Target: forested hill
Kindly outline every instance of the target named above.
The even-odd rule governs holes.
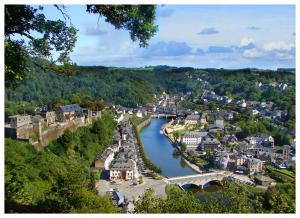
[[[191,68],[169,68],[163,67],[163,69],[159,68],[137,68],[133,69],[127,68],[86,67],[79,67],[79,72],[69,76],[65,76],[52,72],[46,72],[37,66],[31,65],[29,74],[27,78],[16,90],[6,89],[6,100],[11,101],[22,101],[33,102],[37,105],[43,105],[55,102],[64,99],[68,99],[74,102],[79,98],[103,99],[105,101],[134,107],[138,104],[143,104],[151,102],[154,95],[166,90],[173,92],[181,91],[185,92],[189,89],[189,81],[186,75],[181,72],[185,72]]]
[[[78,72],[68,76],[60,75],[54,72],[48,71],[44,71],[34,63],[29,65],[30,72],[25,81],[15,90],[7,89],[5,95],[6,104],[5,108],[6,116],[24,112],[30,114],[35,106],[40,106],[49,105],[51,110],[51,105],[61,105],[71,103],[80,103],[84,100],[88,99],[93,100],[102,99],[107,103],[119,104],[131,107],[152,102],[154,94],[159,94],[165,91],[169,93],[175,93],[191,91],[193,96],[201,96],[202,84],[199,79],[209,82],[206,88],[214,90],[218,95],[227,95],[236,99],[243,99],[257,101],[273,101],[282,109],[288,110],[290,114],[294,114],[295,96],[295,71],[280,69],[279,71],[250,69],[231,70],[227,69],[196,69],[189,67],[183,67],[179,68],[166,66],[160,66],[140,68],[123,68],[96,66],[85,67],[81,66],[78,67]],[[284,91],[271,87],[265,90],[258,88],[255,84],[261,81],[263,84],[284,83],[288,84],[288,88]]]

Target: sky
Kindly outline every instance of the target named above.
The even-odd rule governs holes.
[[[87,13],[85,5],[66,5],[72,24],[79,30],[76,46],[71,56],[72,60],[79,65],[95,65],[125,67],[142,67],[152,65],[189,66],[199,68],[228,68],[233,69],[250,67],[264,69],[271,69],[291,67],[295,67],[295,6],[291,5],[157,5],[155,24],[160,28],[154,37],[150,39],[148,48],[140,48],[137,42],[131,41],[128,31],[124,30],[117,30],[110,24],[105,22],[104,18],[97,15]],[[43,10],[48,19],[63,19],[61,14],[53,5],[46,5]]]

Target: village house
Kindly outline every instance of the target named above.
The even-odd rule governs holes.
[[[114,152],[112,148],[107,148],[103,153],[96,158],[94,166],[96,167],[94,168],[100,169],[109,170],[109,167],[114,157]]]
[[[284,145],[283,148],[282,153],[282,157],[284,161],[285,161],[289,160],[289,156],[291,151],[291,149],[289,145]]]
[[[230,145],[234,145],[238,144],[239,141],[238,140],[235,135],[231,134],[232,135],[225,135],[222,140],[223,140],[224,143]]]
[[[197,144],[201,143],[202,138],[206,136],[207,134],[207,132],[188,132],[183,135],[185,136],[182,136],[181,142],[184,144],[189,145],[187,146],[192,145],[199,145]]]
[[[245,100],[243,98],[242,100],[238,100],[236,103],[237,105],[244,108],[247,107],[247,104]]]
[[[119,122],[123,121],[124,117],[124,115],[123,111],[121,111],[117,112],[117,115],[115,116],[115,120],[117,123],[121,123]]]
[[[5,137],[9,137],[15,139],[21,139],[19,138],[25,139],[29,139],[29,138],[33,131],[33,127],[31,117],[28,115],[14,115],[16,116],[11,116],[9,117],[10,121],[10,124],[5,125]]]
[[[260,173],[263,171],[263,162],[261,160],[254,158],[249,158],[246,163],[249,171],[249,174]]]
[[[135,178],[135,170],[136,166],[135,162],[131,159],[115,159],[117,160],[113,160],[110,166],[110,180],[117,180],[122,179],[127,180],[131,180]]]
[[[31,117],[28,115],[14,115],[16,116],[11,116],[9,117],[10,121],[10,126],[13,128],[17,128],[31,124]]]
[[[55,111],[43,111],[42,110],[41,115],[45,120],[47,126],[49,126],[55,123],[56,119],[56,115]]]
[[[259,114],[260,112],[258,110],[254,109],[251,111],[253,116],[255,116]]]
[[[190,114],[192,115],[188,115],[185,119],[184,124],[186,125],[190,124],[194,125],[199,123],[200,119],[200,115],[196,114]]]
[[[202,113],[200,117],[200,124],[207,124],[206,113]]]
[[[237,166],[235,167],[242,166],[246,163],[247,157],[243,155],[237,155],[233,158],[235,162],[235,166]]]
[[[220,153],[222,154],[215,155],[215,160],[214,158],[215,165],[216,165],[218,169],[224,170],[227,169],[228,164],[230,160],[229,155],[226,153]]]
[[[139,110],[136,114],[137,117],[142,118],[143,117],[143,113]]]
[[[63,122],[70,121],[82,116],[82,111],[81,107],[77,104],[72,104],[70,105],[60,106],[57,113],[57,119],[61,122]]]
[[[204,137],[206,138],[202,141],[201,145],[200,145],[202,150],[205,151],[210,150],[212,151],[220,147],[220,145],[221,145],[219,140],[215,138],[208,137]]]
[[[219,119],[219,118],[215,120],[214,124],[209,124],[209,131],[212,132],[223,131],[224,129],[224,121],[223,119]]]

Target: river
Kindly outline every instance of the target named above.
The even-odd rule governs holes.
[[[162,169],[162,175],[170,177],[181,176],[187,175],[196,174],[196,172],[186,165],[180,156],[173,155],[174,149],[175,149],[172,144],[166,136],[160,133],[161,126],[166,123],[167,123],[167,119],[152,119],[150,124],[144,128],[141,132],[141,139],[144,145],[145,151],[148,158],[156,165]]]
[[[175,148],[170,141],[166,136],[160,133],[161,126],[169,121],[165,119],[152,119],[150,124],[144,128],[141,132],[141,139],[144,145],[145,151],[147,156],[153,163],[161,168],[163,176],[171,177],[182,176],[186,175],[197,174],[197,173],[187,166],[180,156],[173,154]],[[219,194],[223,187],[218,184],[209,183],[204,186],[202,190],[199,187],[195,186],[188,187],[186,190],[190,192],[201,201],[206,201],[212,197]]]

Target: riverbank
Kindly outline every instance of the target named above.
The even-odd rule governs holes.
[[[178,143],[172,135],[167,133],[166,130],[174,121],[175,120],[171,120],[170,122],[164,125],[162,131],[165,136],[171,141],[175,148],[176,149],[178,150],[181,155],[182,158],[187,165],[196,172],[201,174],[202,173],[204,172],[200,169],[200,167],[192,163],[187,159],[187,155],[183,153],[178,145]]]
[[[141,120],[137,119],[133,120],[131,120],[132,125],[133,125],[139,147],[139,152],[143,161],[149,170],[159,174],[162,172],[160,168],[157,166],[149,159],[148,158],[145,152],[144,145],[142,142],[140,135],[140,131],[148,125],[149,125],[151,121],[151,117],[149,115],[148,119],[146,116],[146,119],[141,118]]]

